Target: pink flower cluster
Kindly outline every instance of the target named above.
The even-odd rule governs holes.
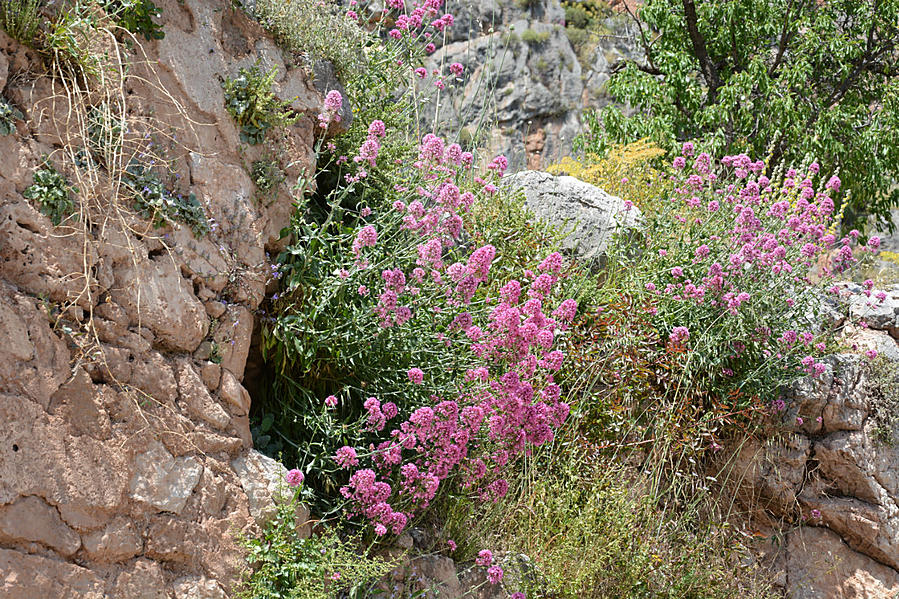
[[[643,284],[653,300],[652,314],[665,322],[685,315],[683,303],[691,304],[693,317],[703,313],[720,328],[722,312],[740,322],[762,309],[776,317],[759,326],[748,338],[731,340],[730,358],[740,358],[750,346],[765,356],[782,357],[786,352],[799,351],[798,340],[805,346],[812,346],[814,335],[787,329],[783,313],[796,315],[797,303],[815,284],[812,279],[828,281],[857,262],[852,248],[857,235],[848,235],[838,240],[832,232],[836,227],[833,195],[840,189],[839,179],[832,177],[816,189],[813,181],[821,168],[813,163],[805,176],[790,168],[781,183],[764,176],[765,163],[751,160],[747,155],[725,156],[717,169],[708,153],[697,154],[689,141],[674,162],[674,191],[669,204],[673,219],[689,228],[672,236],[669,248],[657,251],[659,271],[667,273],[659,280]],[[821,374],[825,367],[810,354],[801,359],[801,368],[813,375]],[[682,346],[691,335],[685,325],[671,328],[670,342]],[[762,305],[773,296],[784,306],[781,312]],[[861,251],[874,251],[870,245]]]
[[[340,110],[341,110],[343,99],[339,91],[335,90],[331,90],[326,95],[322,112],[318,116],[319,127],[326,130],[331,122],[341,122]]]
[[[389,431],[388,439],[371,448],[373,467],[356,471],[340,492],[352,505],[351,512],[369,519],[377,534],[400,531],[408,519],[431,503],[441,484],[456,472],[463,488],[476,489],[484,500],[498,500],[508,491],[508,483],[501,477],[504,467],[533,448],[549,441],[567,417],[570,407],[560,399],[562,389],[552,381],[565,356],[553,347],[557,333],[570,325],[578,306],[571,298],[560,302],[549,316],[544,309],[553,303],[553,291],[561,276],[562,256],[554,253],[541,262],[535,272],[526,272],[528,284],[513,281],[502,288],[499,302],[489,313],[488,321],[477,327],[469,312],[460,312],[453,318],[450,333],[461,347],[467,347],[481,365],[466,372],[466,389],[453,399],[433,398],[434,403],[414,410],[408,419]],[[448,276],[436,285],[446,289],[450,305],[462,306],[472,298],[472,289],[487,281],[495,251],[490,245],[476,249],[465,263],[457,262],[447,268],[430,267]],[[370,397],[365,403],[369,429],[380,432],[397,413],[396,406]],[[405,280],[400,271],[384,271],[385,293],[400,289]],[[342,468],[355,463],[357,452],[345,446],[334,458]],[[416,385],[423,384],[423,371],[413,367],[406,375]],[[497,567],[488,575],[499,581],[503,572]]]

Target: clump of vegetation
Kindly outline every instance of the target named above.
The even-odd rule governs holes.
[[[531,45],[539,45],[545,43],[551,37],[551,33],[548,31],[538,31],[529,28],[522,32],[520,37],[521,41]]]
[[[565,157],[559,163],[547,167],[548,172],[558,175],[569,175],[601,188],[611,194],[631,201],[643,211],[650,211],[658,204],[656,200],[661,194],[670,189],[669,179],[665,177],[661,162],[666,152],[648,140],[644,139],[626,145],[613,147],[604,158],[590,153],[579,159]]]
[[[370,596],[367,592],[376,582],[393,568],[394,564],[381,558],[376,558],[357,550],[351,543],[341,539],[334,530],[321,526],[314,535],[302,538],[297,529],[308,523],[297,522],[297,497],[299,493],[295,491],[293,500],[280,503],[275,514],[264,526],[260,538],[243,538],[243,545],[247,551],[246,558],[249,567],[237,591],[237,597],[244,599],[328,599],[348,593],[352,596]]]
[[[41,11],[43,4],[43,0],[4,0],[0,5],[0,29],[4,30],[13,38],[25,45],[33,46],[37,37],[41,20]]]
[[[899,63],[894,41],[899,38],[899,1],[883,2],[874,11],[870,4],[850,1],[791,4],[776,0],[756,0],[735,3],[711,2],[682,4],[679,0],[648,0],[639,10],[640,38],[645,60],[626,63],[610,80],[608,90],[617,103],[588,116],[586,130],[577,148],[601,156],[612,146],[647,137],[672,154],[685,140],[699,140],[703,148],[716,155],[745,153],[757,157],[769,156],[767,168],[801,163],[813,155],[827,172],[838,172],[848,193],[841,197],[849,202],[845,224],[849,227],[871,214],[885,227],[892,227],[889,209],[899,203],[899,188],[893,186],[899,171],[899,93],[895,76]],[[635,109],[627,118],[619,108],[622,104]]]
[[[104,9],[118,24],[132,33],[142,35],[147,41],[163,39],[165,35],[162,27],[152,19],[161,17],[162,10],[151,0],[100,0],[100,4]]]
[[[156,171],[134,160],[124,171],[122,181],[134,199],[135,209],[144,217],[152,220],[156,226],[175,225],[180,222],[189,226],[196,236],[200,237],[211,231],[203,208],[192,192],[186,196],[169,191],[163,183]]]
[[[515,479],[507,500],[500,505],[482,504],[455,497],[443,534],[459,546],[453,556],[459,560],[472,559],[485,545],[513,555],[527,555],[530,561],[520,581],[526,597],[569,599],[665,598],[677,599],[742,597],[756,599],[775,597],[756,566],[747,566],[750,549],[735,541],[727,526],[715,522],[714,500],[707,491],[675,509],[667,504],[670,494],[658,490],[650,477],[628,471],[615,458],[578,439],[576,435],[568,435],[549,451],[541,451]]]
[[[79,191],[71,187],[63,174],[57,171],[49,161],[45,161],[42,167],[33,174],[33,184],[24,191],[23,195],[27,198],[38,202],[41,213],[49,217],[54,225],[58,225],[69,216],[73,214],[75,207],[71,194]]]
[[[15,120],[20,120],[24,118],[22,113],[6,99],[0,96],[0,135],[9,135],[16,131]]]
[[[241,129],[241,140],[254,145],[262,142],[267,132],[272,128],[289,124],[295,121],[297,117],[290,107],[290,102],[281,102],[271,90],[278,70],[274,67],[267,72],[263,72],[258,64],[247,69],[241,68],[237,77],[225,79],[222,84],[224,91],[226,108]]]
[[[350,74],[362,72],[369,66],[362,49],[366,46],[367,35],[354,20],[347,18],[345,9],[337,3],[323,3],[316,0],[256,0],[252,13],[264,28],[270,32],[281,45],[298,57],[306,57],[309,65],[316,60],[325,60],[334,65],[341,80],[347,82]]]
[[[98,15],[77,2],[73,7],[66,10],[50,23],[39,48],[50,63],[54,73],[67,78],[84,82],[99,75],[102,65],[102,57],[95,52],[93,44],[98,33]]]
[[[899,429],[899,373],[892,362],[883,356],[879,356],[871,362],[868,383],[872,396],[873,417],[876,424],[874,431],[875,438],[885,445],[892,446],[896,444],[896,436]]]
[[[263,196],[268,194],[285,180],[284,172],[280,167],[277,160],[270,156],[253,162],[250,169],[250,174],[252,179],[258,190]]]

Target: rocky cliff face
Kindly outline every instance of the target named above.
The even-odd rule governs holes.
[[[528,9],[513,0],[493,0],[482,2],[463,0],[447,4],[458,18],[448,34],[447,43],[433,55],[429,70],[458,61],[466,68],[461,89],[433,103],[426,114],[425,123],[453,136],[460,130],[463,140],[480,135],[492,153],[506,154],[513,170],[532,169],[539,170],[570,154],[572,141],[581,129],[581,115],[584,109],[607,106],[611,100],[604,89],[613,65],[622,58],[635,59],[640,55],[634,29],[625,14],[614,13],[603,23],[608,33],[590,35],[573,45],[566,32],[564,11],[557,0],[545,0],[527,3]]]
[[[857,352],[831,356],[827,373],[815,379],[805,379],[787,391],[784,410],[778,414],[785,429],[784,435],[765,443],[751,442],[740,448],[728,478],[739,483],[738,497],[750,508],[755,527],[769,537],[767,552],[776,580],[788,598],[807,599],[854,597],[893,597],[899,590],[899,476],[899,440],[896,416],[899,402],[899,286],[892,286],[883,305],[869,299],[858,285],[848,284],[850,316],[866,326],[848,328],[845,342]],[[860,353],[874,350],[879,356],[873,361]]]
[[[294,109],[315,115],[322,101],[301,70],[289,67],[275,45],[244,14],[217,0],[162,1],[165,39],[132,47],[106,39],[124,75],[104,94],[78,95],[45,72],[33,52],[0,33],[0,90],[25,117],[12,135],[0,136],[0,483],[0,596],[20,599],[79,598],[224,598],[243,564],[234,536],[253,527],[254,516],[263,517],[281,466],[253,452],[248,420],[250,398],[242,383],[254,317],[271,272],[266,253],[288,219],[292,199],[286,189],[261,202],[244,166],[263,155],[260,147],[248,147],[241,155],[237,129],[225,109],[220,79],[258,61],[278,68],[279,95],[294,100]],[[45,156],[62,170],[75,168],[63,158],[79,133],[73,130],[79,110],[118,101],[129,128],[146,128],[146,139],[165,146],[178,191],[196,194],[213,230],[199,238],[186,225],[158,228],[133,210],[128,200],[101,185],[102,171],[64,172],[79,183],[75,214],[56,227],[24,193]],[[281,167],[294,177],[313,168],[312,120],[304,116],[279,139]]]

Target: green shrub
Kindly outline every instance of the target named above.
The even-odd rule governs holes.
[[[78,190],[71,187],[64,176],[55,169],[49,162],[45,162],[42,168],[38,169],[33,176],[33,184],[24,191],[24,196],[39,203],[40,212],[49,217],[54,225],[58,225],[69,216],[73,214],[75,205],[69,193],[73,192],[77,194]]]
[[[38,34],[41,21],[40,11],[43,5],[43,0],[4,0],[0,5],[0,28],[6,31],[11,37],[28,46],[34,46]]]
[[[899,372],[892,361],[880,355],[871,363],[869,380],[870,394],[872,401],[874,423],[875,421],[874,435],[877,440],[885,445],[892,446],[896,444],[896,435],[899,428]]]
[[[569,41],[580,58],[581,49],[589,43],[590,37],[589,32],[582,28],[578,28],[573,26],[568,26],[565,31]]]
[[[331,62],[337,70],[339,78],[345,83],[352,75],[360,73],[369,66],[363,51],[367,35],[355,22],[345,17],[345,8],[338,3],[323,3],[317,0],[256,0],[252,14],[266,30],[270,32],[283,47],[297,56],[310,56],[313,61],[322,59]]]
[[[175,225],[178,221],[188,225],[196,236],[200,237],[211,231],[203,208],[192,192],[186,196],[169,191],[161,181],[156,171],[133,160],[124,171],[121,181],[134,199],[134,207],[145,218],[151,219],[156,226]]]
[[[296,529],[305,524],[296,522],[296,493],[292,501],[279,504],[275,516],[264,525],[260,538],[242,538],[242,544],[247,551],[246,558],[248,569],[238,587],[236,597],[243,599],[330,599],[348,593],[352,596],[370,596],[367,591],[395,565],[380,558],[374,558],[338,537],[334,530],[322,526],[309,538],[301,538]]]
[[[549,40],[551,33],[547,31],[538,32],[538,31],[529,28],[521,33],[521,40],[527,44],[536,45],[542,44]]]
[[[0,95],[0,135],[8,135],[16,131],[15,120],[20,120],[24,118],[22,113],[7,100]]]
[[[524,10],[531,10],[540,6],[543,0],[515,0],[515,4],[519,9]]]
[[[101,67],[101,57],[94,53],[91,43],[99,35],[97,27],[97,15],[89,10],[87,5],[77,3],[56,18],[50,25],[39,50],[48,58],[55,75],[84,81],[99,75]]]
[[[118,24],[132,33],[142,35],[147,41],[163,39],[165,34],[161,26],[152,20],[161,16],[162,10],[150,0],[100,0],[101,5],[104,9]]]
[[[225,98],[225,107],[240,127],[242,140],[253,145],[261,143],[269,129],[289,124],[297,119],[290,107],[290,102],[280,102],[271,90],[277,71],[276,66],[264,73],[257,64],[247,69],[241,68],[237,77],[233,79],[227,78],[222,82]]]
[[[566,26],[584,30],[589,26],[591,19],[586,9],[580,5],[569,5],[565,7],[565,14]]]
[[[270,156],[253,162],[250,169],[250,175],[259,192],[264,196],[268,195],[272,191],[285,180],[285,176],[277,161],[274,157]]]

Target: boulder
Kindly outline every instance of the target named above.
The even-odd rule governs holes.
[[[634,207],[627,208],[623,199],[611,195],[597,187],[569,176],[555,176],[541,171],[523,171],[504,178],[504,183],[514,189],[521,189],[525,197],[525,205],[537,218],[566,232],[563,247],[583,259],[589,261],[598,261],[609,246],[615,233],[632,229],[637,226],[640,218],[639,210]]]

